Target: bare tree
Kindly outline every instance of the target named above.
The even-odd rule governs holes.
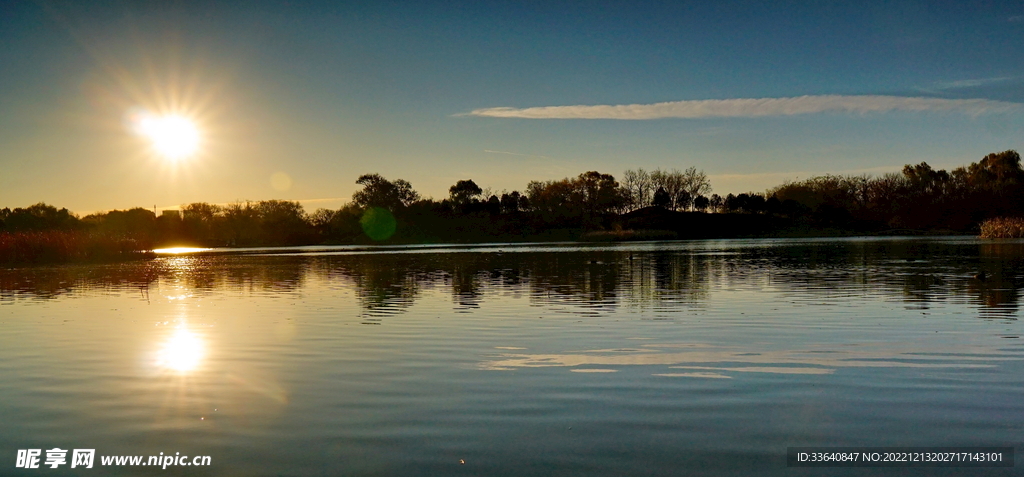
[[[675,199],[679,196],[679,192],[684,191],[684,177],[683,173],[675,169],[668,171],[664,171],[657,169],[650,173],[652,184],[652,189],[664,189],[672,200],[669,206],[672,210],[676,210],[682,207],[687,207],[683,204],[677,203]]]
[[[683,189],[687,191],[691,197],[696,197],[710,194],[712,190],[710,182],[705,173],[701,170],[697,170],[696,167],[689,167],[682,174]]]
[[[621,184],[629,203],[628,208],[632,210],[643,208],[650,204],[652,194],[654,189],[650,174],[641,168],[634,170],[628,170],[624,172]]]

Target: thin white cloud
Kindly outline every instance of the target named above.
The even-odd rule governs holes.
[[[920,91],[929,92],[976,87],[1005,82],[1018,79],[1020,77],[1003,76],[1005,77],[998,77],[962,80],[942,82],[935,83],[931,89],[920,89]]]
[[[482,152],[493,154],[497,154],[517,156],[525,157],[546,158],[550,158],[547,156],[528,154],[518,153],[505,151],[489,150],[485,150]]]
[[[712,118],[784,116],[819,113],[880,113],[896,111],[926,112],[945,111],[976,115],[994,112],[1004,112],[1021,108],[1022,104],[982,99],[950,99],[923,97],[909,97],[874,95],[849,96],[839,95],[820,95],[782,98],[751,98],[716,100],[690,100],[647,104],[550,106],[522,108],[500,107],[478,109],[464,115],[483,117],[539,119],[598,119],[643,120],[670,118]]]

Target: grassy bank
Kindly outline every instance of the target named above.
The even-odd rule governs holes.
[[[593,231],[585,233],[578,240],[585,241],[603,242],[630,241],[644,241],[673,240],[679,238],[676,232],[668,230],[612,230],[608,231]]]

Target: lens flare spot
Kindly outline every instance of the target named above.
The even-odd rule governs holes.
[[[390,211],[386,209],[378,207],[370,207],[363,215],[360,220],[360,224],[365,234],[373,240],[378,241],[388,240],[395,233],[397,226],[396,220]]]
[[[287,191],[291,188],[292,184],[292,180],[289,175],[283,172],[277,172],[271,175],[271,184],[272,188],[278,191]]]

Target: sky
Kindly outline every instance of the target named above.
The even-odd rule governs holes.
[[[924,161],[938,168],[953,168],[1008,149],[1024,150],[1024,2],[810,2],[642,2],[530,2],[454,1],[422,2],[0,1],[0,207],[21,207],[42,201],[80,213],[136,207],[166,209],[193,202],[223,204],[243,200],[300,200],[307,210],[341,207],[358,188],[356,179],[367,172],[409,181],[422,196],[443,199],[456,181],[467,178],[494,192],[523,190],[529,181],[559,179],[594,170],[620,177],[625,169],[702,169],[719,195],[755,191],[825,173],[879,175]],[[177,114],[196,123],[200,146],[193,155],[171,162],[136,129],[138,116]]]

